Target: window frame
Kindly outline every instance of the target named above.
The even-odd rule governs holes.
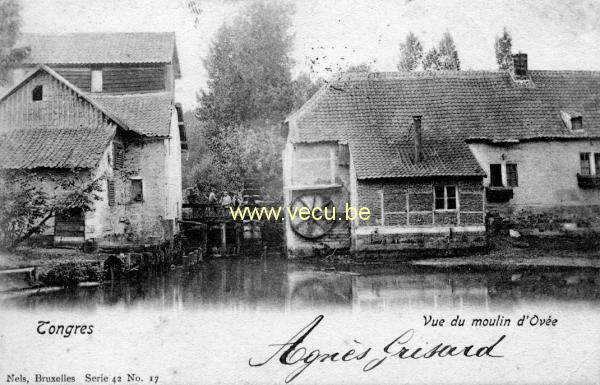
[[[583,120],[581,116],[574,116],[576,117],[571,117],[571,130],[574,131],[582,131],[583,129]]]
[[[581,152],[579,153],[580,157],[580,175],[585,176],[591,176],[592,174],[592,170],[591,166],[592,166],[591,160],[592,154],[591,152]],[[585,160],[587,163],[587,173],[584,172],[583,163]],[[585,157],[588,159],[583,159]]]
[[[43,85],[38,85],[34,87],[32,91],[32,101],[35,102],[43,101],[43,93],[44,95],[43,89]]]
[[[518,168],[517,163],[506,163],[506,174],[507,186],[510,187],[517,187],[519,186],[518,179]],[[514,166],[514,174],[510,171],[511,167],[512,169]],[[514,175],[514,180],[513,182],[513,178],[511,178],[511,174]]]
[[[502,175],[502,164],[500,163],[490,163],[489,166],[490,173],[489,182],[489,186],[492,187],[504,187],[504,185]],[[493,175],[492,166],[497,166],[499,171],[498,180],[499,184],[494,184],[495,178],[494,179],[492,175]]]
[[[438,185],[433,187],[433,211],[459,211],[459,200],[458,185]],[[448,208],[448,188],[454,188],[454,208]],[[437,202],[440,198],[443,199],[444,204],[444,208],[437,208]],[[439,198],[436,189],[440,188],[443,189],[444,196]]]
[[[130,179],[130,188],[131,200],[130,198],[131,203],[139,203],[144,202],[144,186],[143,179],[140,177],[133,177],[131,178]],[[139,182],[140,188],[140,194],[135,196],[134,195],[134,185]]]

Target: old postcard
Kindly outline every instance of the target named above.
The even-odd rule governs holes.
[[[0,0],[0,384],[152,385],[233,384],[600,384],[600,4],[593,1],[341,0]]]

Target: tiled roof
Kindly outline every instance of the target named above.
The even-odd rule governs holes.
[[[169,136],[171,115],[173,106],[173,95],[169,92],[160,92],[158,93],[130,94],[123,95],[99,94],[88,93],[87,96],[98,103],[100,106],[116,116],[120,119],[132,130],[140,134],[147,136]]]
[[[0,167],[4,169],[60,168],[94,168],[101,158],[114,132],[114,126],[105,124],[97,127],[65,129],[51,128],[42,129],[38,128],[12,130],[0,135]]]
[[[516,83],[507,72],[460,71],[454,72],[380,73],[357,73],[347,74],[328,85],[296,113],[290,116],[296,127],[290,139],[295,142],[311,142],[337,140],[348,141],[359,178],[440,175],[479,175],[483,173],[465,144],[465,140],[484,140],[497,141],[600,136],[600,72],[560,71],[530,71],[530,81]],[[416,166],[406,157],[412,153],[412,115],[422,115],[423,139],[425,159]],[[573,132],[566,127],[561,117],[561,111],[576,111],[582,115],[584,132]]]
[[[175,48],[175,34],[172,32],[160,33],[78,33],[56,34],[23,34],[18,46],[23,47],[27,46],[31,47],[31,53],[24,63],[31,64],[93,64],[126,63],[170,63],[174,60]]]

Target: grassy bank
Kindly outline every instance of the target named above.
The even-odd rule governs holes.
[[[0,250],[0,270],[4,270],[31,267],[38,267],[40,271],[48,270],[53,267],[60,264],[80,262],[93,262],[104,261],[109,255],[102,253],[84,253],[80,250],[76,249],[60,248],[42,248],[20,247],[11,252]]]

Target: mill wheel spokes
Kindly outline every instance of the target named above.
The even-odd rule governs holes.
[[[295,198],[291,206],[291,212],[297,213],[291,224],[292,229],[300,236],[311,239],[316,239],[328,233],[336,222],[325,219],[325,212],[329,215],[333,212],[334,204],[330,197],[317,193],[306,193]],[[323,216],[320,220],[310,217],[306,220],[301,219],[298,214],[302,208],[308,208],[312,215],[313,209],[318,208],[321,210],[316,210],[317,214]]]

